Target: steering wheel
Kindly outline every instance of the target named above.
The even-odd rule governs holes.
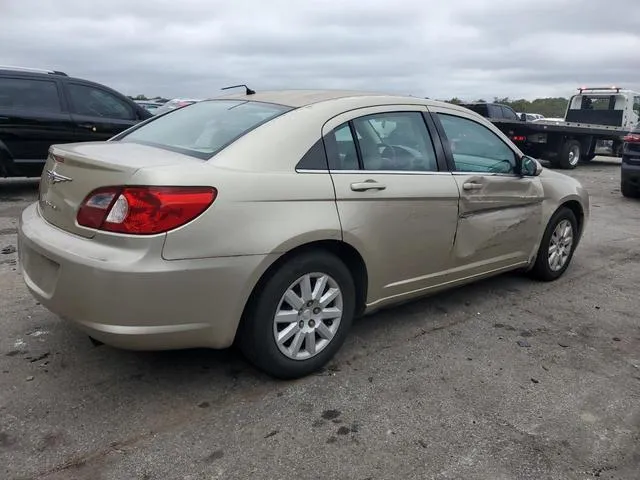
[[[386,160],[389,160],[394,163],[397,161],[397,154],[395,148],[391,145],[384,143],[379,143],[378,146],[380,153],[381,157]]]

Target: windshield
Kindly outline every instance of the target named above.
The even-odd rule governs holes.
[[[290,110],[290,107],[272,104],[239,100],[212,100],[199,102],[177,109],[146,124],[115,140],[126,142],[140,143],[165,149],[207,160],[252,129]]]

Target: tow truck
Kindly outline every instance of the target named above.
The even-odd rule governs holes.
[[[593,159],[597,153],[596,149],[599,144],[611,143],[611,156],[621,157],[624,137],[640,123],[640,93],[613,86],[611,87],[580,87],[577,94],[570,97],[563,121],[558,121],[543,119],[528,122],[525,115],[513,120],[512,116],[500,118],[484,115],[502,131],[510,137],[526,155],[550,161],[552,168],[575,169],[580,161],[587,162]],[[478,108],[476,104],[462,104],[466,107],[479,113],[497,111],[497,109]]]

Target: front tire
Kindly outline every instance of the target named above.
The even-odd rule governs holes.
[[[578,240],[578,223],[574,213],[568,208],[562,207],[553,215],[548,224],[539,247],[535,263],[529,274],[534,278],[543,281],[554,281],[564,274],[572,259]]]
[[[298,255],[286,261],[276,269],[262,285],[247,310],[240,333],[239,346],[246,358],[258,368],[275,377],[283,379],[301,378],[322,368],[342,346],[350,328],[355,313],[355,286],[350,272],[341,260],[328,252],[315,251]]]

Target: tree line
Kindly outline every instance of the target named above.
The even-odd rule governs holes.
[[[524,99],[519,99],[515,100],[508,97],[501,98],[495,97],[491,103],[498,103],[510,106],[517,112],[526,113],[537,113],[547,117],[559,117],[563,118],[568,104],[568,99],[560,97],[539,98],[531,101]],[[458,104],[465,103],[460,99],[455,97],[449,100],[445,100],[449,103]],[[483,99],[479,99],[474,102],[487,102]]]

